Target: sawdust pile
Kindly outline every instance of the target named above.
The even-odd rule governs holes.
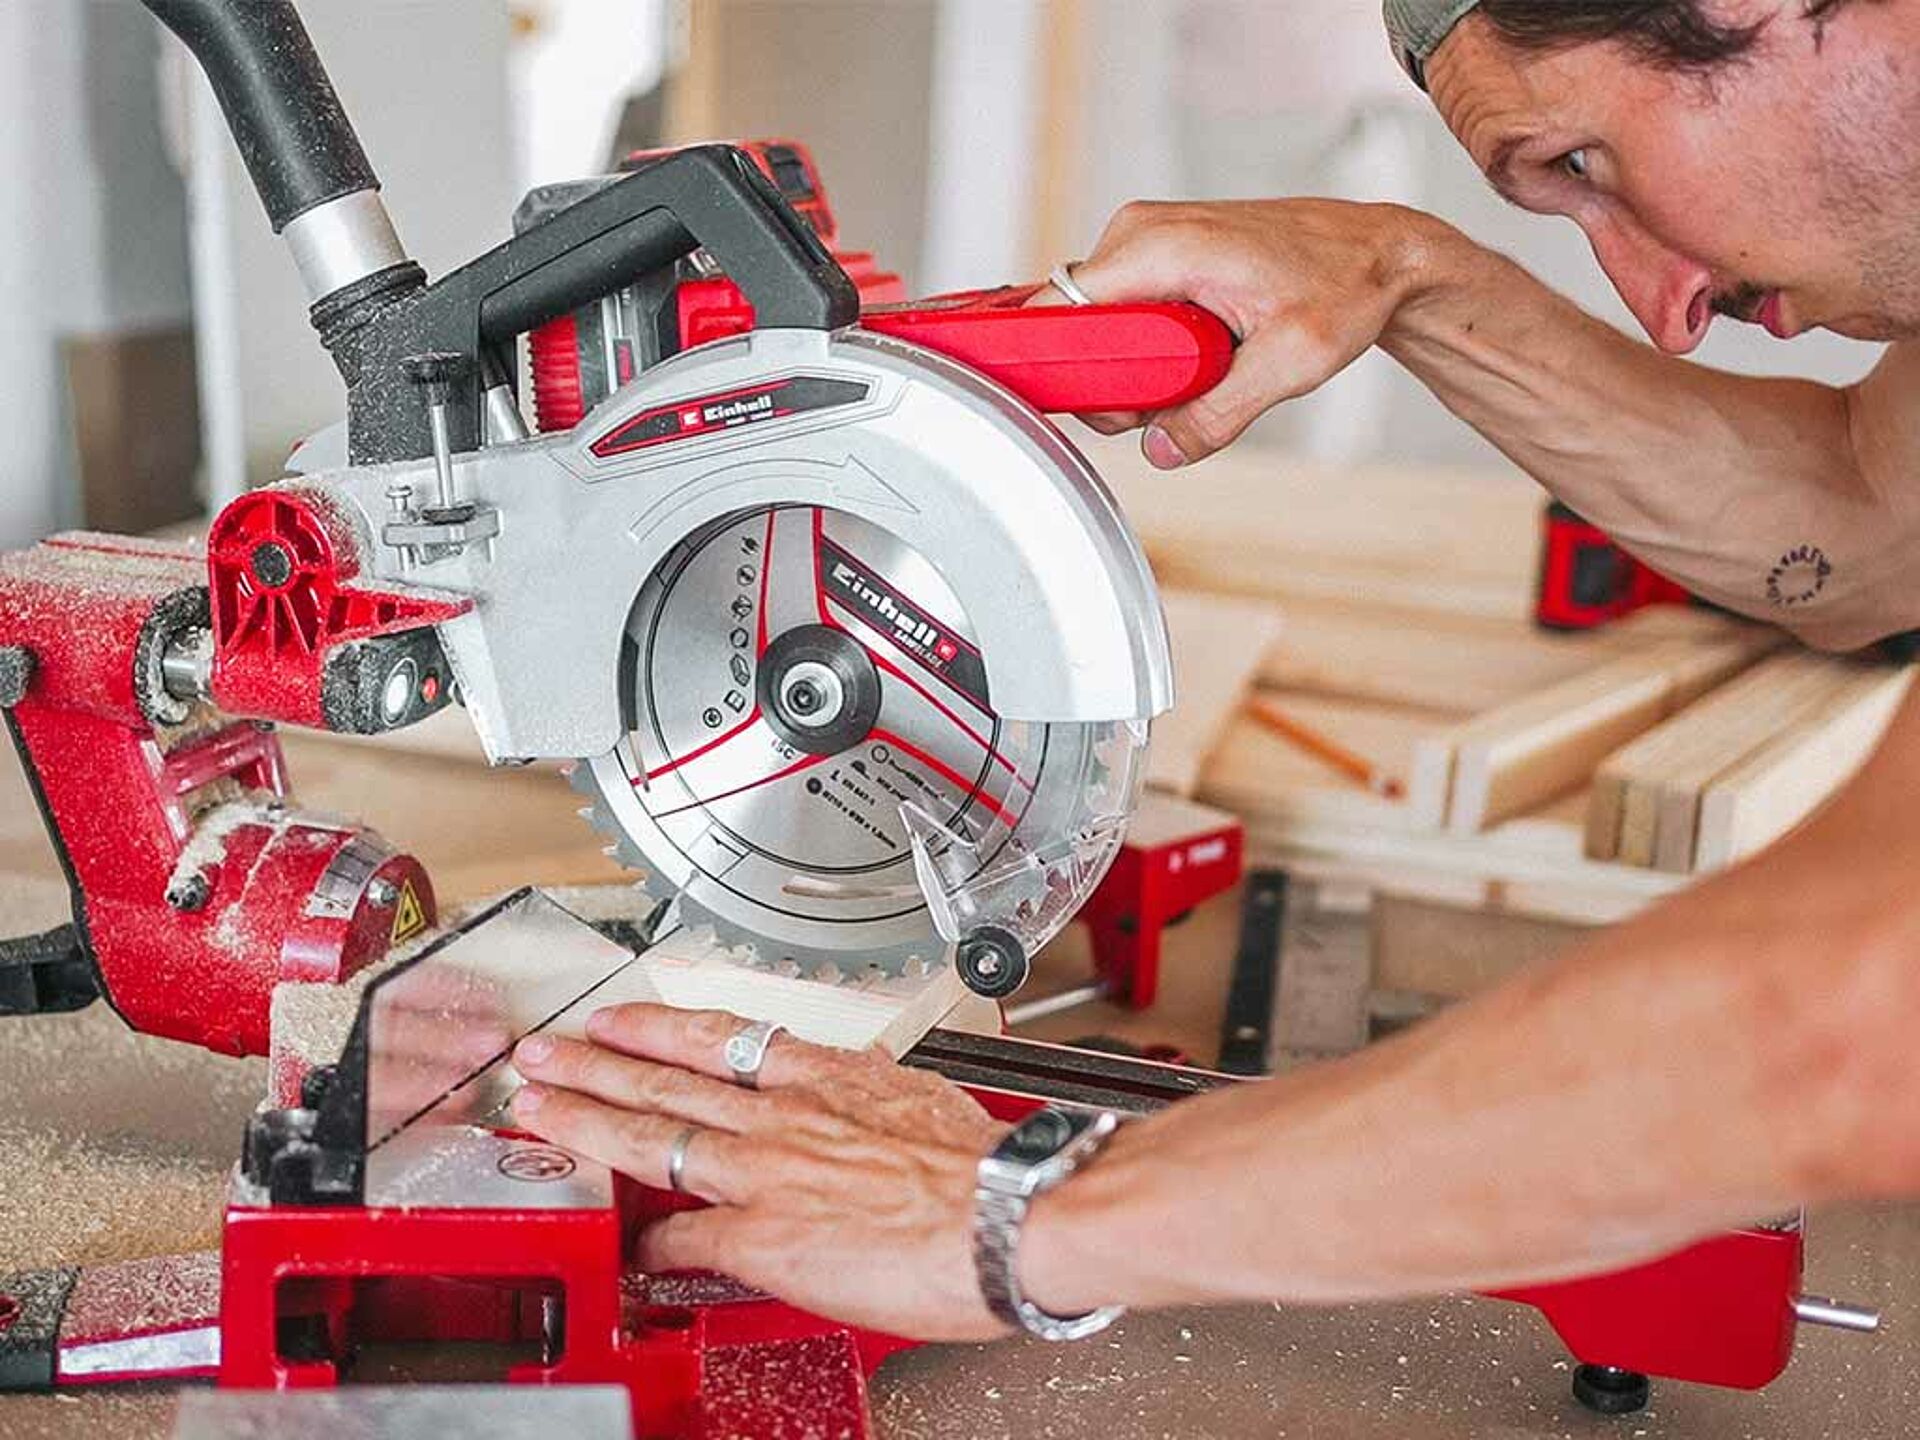
[[[265,1089],[261,1064],[223,1059],[182,1044],[134,1035],[104,1004],[73,1014],[0,1020],[0,1271],[137,1258],[216,1245],[226,1175],[237,1156],[245,1121]]]
[[[147,1149],[137,1141],[97,1142],[0,1126],[0,1216],[0,1271],[133,1259],[176,1250],[186,1251],[218,1246],[223,1197],[220,1170]],[[137,1215],[138,1225],[128,1225],[129,1215]]]

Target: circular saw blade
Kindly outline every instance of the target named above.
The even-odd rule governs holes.
[[[1085,898],[1085,815],[1129,811],[1133,766],[1113,764],[1114,725],[1009,722],[992,711],[984,662],[952,592],[929,562],[881,528],[840,511],[794,506],[748,510],[686,539],[644,587],[629,623],[624,661],[630,733],[611,753],[578,764],[574,783],[592,798],[591,819],[614,839],[617,858],[646,870],[649,891],[678,902],[680,922],[798,973],[900,971],[941,961],[956,926],[953,899],[985,886],[997,913],[1044,918]],[[1091,862],[1103,871],[1119,836],[1096,836]]]

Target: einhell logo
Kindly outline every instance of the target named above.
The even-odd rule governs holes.
[[[945,660],[951,660],[957,652],[956,647],[932,625],[919,616],[903,611],[891,595],[879,589],[845,562],[835,561],[831,575],[841,588],[861,601],[872,616],[889,623],[897,634]]]
[[[902,653],[985,710],[989,709],[985,670],[979,652],[967,641],[947,629],[860,560],[823,536],[818,543],[823,599],[831,600],[892,640]]]
[[[595,456],[605,459],[680,441],[698,439],[786,418],[852,406],[864,401],[870,392],[865,384],[828,378],[803,376],[769,383],[748,389],[675,402],[626,419],[595,441],[590,448]]]
[[[723,403],[711,404],[699,409],[690,409],[682,415],[682,425],[687,428],[742,423],[771,415],[774,410],[774,396],[769,393]]]

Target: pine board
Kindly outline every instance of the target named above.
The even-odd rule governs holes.
[[[1620,858],[1626,863],[1647,864],[1675,874],[1693,871],[1701,794],[1711,783],[1778,732],[1816,710],[1847,686],[1852,668],[1845,662],[1800,653],[1779,658],[1796,663],[1779,675],[1749,684],[1753,676],[1743,676],[1674,718],[1683,728],[1680,746],[1655,773],[1637,778],[1629,787],[1623,814]],[[1703,725],[1697,715],[1711,711]]]
[[[1239,446],[1173,475],[1154,471],[1139,454],[1137,436],[1101,438],[1090,433],[1075,436],[1121,503],[1165,585],[1278,599],[1314,599],[1521,619],[1529,614],[1545,495],[1518,471],[1318,464],[1255,445]]]
[[[1326,696],[1421,708],[1465,718],[1508,704],[1616,657],[1629,655],[1660,639],[1719,639],[1747,628],[1712,611],[1693,607],[1655,606],[1598,629],[1570,634],[1543,630],[1530,619],[1482,617],[1297,599],[1286,602],[1286,630],[1268,649],[1260,674],[1261,685]]]
[[[1780,643],[1778,632],[1747,627],[1716,639],[1660,639],[1457,727],[1427,736],[1416,751],[1408,797],[1416,824],[1469,834],[1539,806],[1587,783],[1604,757]]]
[[[1868,668],[1851,677],[1846,687],[1716,780],[1702,795],[1694,867],[1703,871],[1724,867],[1760,850],[1796,826],[1847,781],[1872,752],[1912,688],[1914,666]]]
[[[1651,794],[1670,770],[1678,770],[1704,750],[1764,722],[1775,706],[1819,682],[1823,663],[1818,657],[1798,651],[1767,659],[1608,756],[1595,774],[1586,826],[1586,853],[1594,859],[1626,859],[1631,847],[1623,850],[1623,830],[1631,828],[1650,854],[1653,828]],[[1634,813],[1631,827],[1626,824],[1630,807]],[[1642,827],[1646,832],[1643,843],[1637,836]]]
[[[1397,830],[1409,827],[1405,803],[1386,798],[1248,717],[1235,720],[1204,768],[1197,793],[1204,802],[1248,816],[1286,816],[1349,825]],[[1444,720],[1429,712],[1265,690],[1292,719],[1323,734],[1376,764],[1387,776],[1404,776],[1419,738]]]

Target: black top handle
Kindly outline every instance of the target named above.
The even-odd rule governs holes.
[[[350,460],[375,464],[431,454],[431,436],[420,402],[402,377],[406,360],[421,353],[454,354],[476,361],[511,344],[521,334],[674,264],[698,248],[711,253],[753,306],[758,327],[833,330],[858,320],[858,290],[817,236],[742,152],[720,144],[680,150],[565,209],[421,290],[395,297],[349,291],[314,308],[315,323],[348,384]],[[480,444],[483,365],[465,366],[447,409],[452,447],[459,452]]]
[[[496,345],[574,310],[702,249],[712,256],[753,306],[759,327],[835,329],[858,319],[858,291],[809,224],[797,215],[769,179],[740,149],[718,144],[689,147],[659,159],[562,211],[473,263],[497,281],[482,298],[480,321],[483,342]]]

